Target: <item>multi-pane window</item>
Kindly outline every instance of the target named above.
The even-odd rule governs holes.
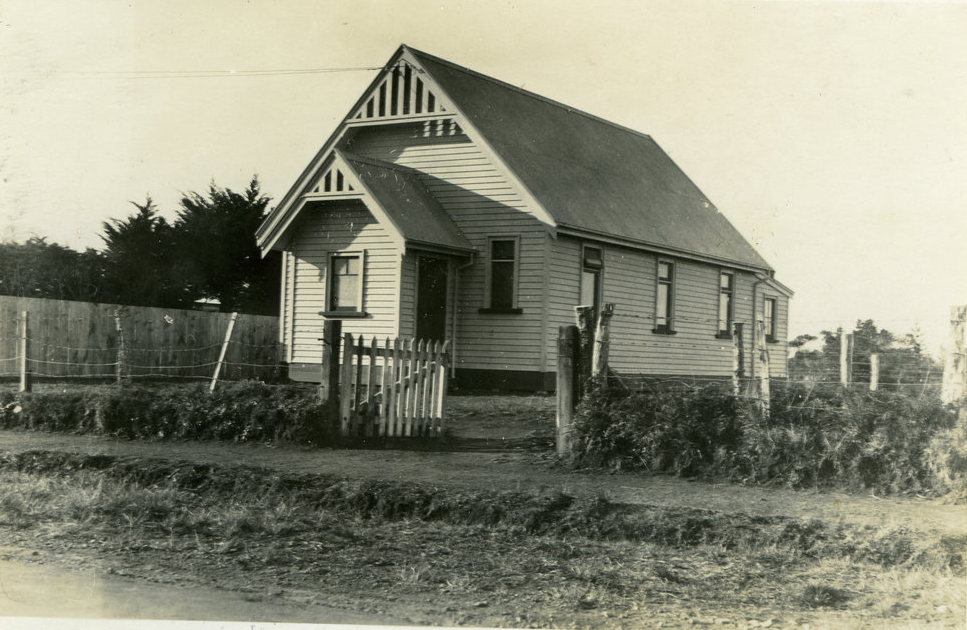
[[[725,336],[731,335],[733,326],[734,300],[734,273],[722,271],[720,275],[719,310],[719,334]]]
[[[517,272],[517,239],[491,239],[490,244],[490,308],[499,309],[511,309],[515,307],[515,291]]]
[[[657,287],[655,320],[656,324],[655,332],[670,332],[673,328],[673,301],[674,263],[666,261],[659,261],[657,268]]]
[[[580,304],[586,306],[593,306],[596,314],[599,310],[601,295],[601,275],[603,268],[602,250],[594,247],[585,247],[583,251]]]
[[[776,322],[776,315],[777,311],[776,306],[777,300],[774,298],[765,298],[763,312],[764,318],[764,330],[767,341],[772,342],[776,341],[777,337]]]
[[[362,310],[362,260],[360,254],[338,254],[330,257],[329,274],[330,280],[328,298],[328,311],[335,312],[358,312]]]

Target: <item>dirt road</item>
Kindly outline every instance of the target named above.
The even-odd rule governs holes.
[[[880,497],[833,492],[801,491],[694,482],[670,477],[574,471],[553,465],[552,457],[544,452],[529,452],[512,446],[520,442],[509,440],[507,450],[500,450],[491,443],[483,450],[432,451],[311,449],[285,445],[237,444],[218,442],[135,442],[102,437],[5,430],[0,432],[0,452],[19,452],[38,449],[129,457],[151,457],[228,465],[241,463],[296,472],[307,472],[357,478],[378,478],[441,486],[509,490],[542,488],[557,489],[576,496],[604,496],[623,503],[691,507],[768,516],[775,515],[868,525],[889,525],[899,523],[911,528],[942,532],[948,535],[967,535],[967,511],[960,506],[914,497]]]

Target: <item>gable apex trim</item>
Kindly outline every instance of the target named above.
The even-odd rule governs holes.
[[[512,186],[520,193],[522,198],[533,212],[536,219],[547,226],[548,230],[552,235],[556,234],[557,221],[544,207],[530,190],[503,159],[490,143],[486,136],[479,131],[470,119],[434,79],[432,75],[420,63],[416,53],[432,57],[403,43],[400,48],[403,52],[403,57],[421,71],[428,80],[436,89],[438,94],[443,94],[446,98],[450,112],[454,114],[463,130],[464,134],[480,147],[485,156],[491,160]]]
[[[264,254],[273,248],[292,225],[305,206],[311,202],[331,200],[361,199],[378,223],[387,230],[394,244],[401,249],[405,246],[405,239],[399,227],[391,218],[372,193],[361,180],[343,154],[337,149],[333,149],[316,172],[317,173],[304,188],[309,188],[322,177],[323,173],[332,172],[337,169],[342,173],[351,191],[324,193],[314,193],[308,190],[297,197],[282,221],[276,225],[271,236],[258,243]]]

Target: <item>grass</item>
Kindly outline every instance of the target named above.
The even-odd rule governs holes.
[[[319,595],[392,610],[402,602],[416,602],[430,612],[432,623],[574,627],[638,627],[654,618],[676,623],[726,614],[760,618],[808,619],[833,613],[872,626],[886,618],[954,620],[964,606],[963,540],[949,544],[893,526],[855,528],[779,517],[767,518],[708,511],[615,504],[604,497],[581,499],[559,492],[502,492],[457,490],[380,481],[357,481],[319,475],[294,475],[253,468],[205,466],[161,461],[32,452],[0,458],[0,527],[18,539],[31,539],[58,551],[77,551],[81,540],[120,572],[144,576],[148,564],[164,574],[246,589],[281,589],[293,593],[325,591]]]

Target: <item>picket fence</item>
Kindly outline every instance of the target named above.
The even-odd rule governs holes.
[[[341,435],[346,436],[369,437],[438,437],[443,434],[450,361],[450,343],[386,338],[381,345],[374,337],[367,347],[363,338],[346,333],[341,343],[343,360],[340,364],[335,344],[329,345],[330,351],[324,354],[322,396],[333,411],[338,410]]]

